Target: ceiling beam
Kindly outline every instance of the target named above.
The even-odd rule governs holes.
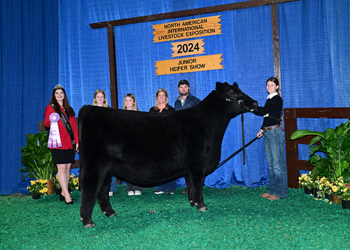
[[[116,20],[103,22],[91,23],[90,26],[93,29],[106,28],[109,26],[118,26],[130,24],[140,23],[160,20],[177,18],[182,17],[214,13],[233,10],[265,6],[285,3],[292,2],[300,0],[254,0],[250,1],[247,1],[236,3],[222,5],[193,9],[172,12],[145,16],[130,18]]]

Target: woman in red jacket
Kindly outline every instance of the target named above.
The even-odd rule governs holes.
[[[74,199],[71,198],[68,190],[68,186],[70,174],[71,166],[75,161],[75,154],[71,138],[62,120],[62,115],[66,115],[71,126],[71,130],[74,134],[74,139],[76,147],[76,151],[78,151],[79,145],[78,132],[78,128],[76,123],[75,114],[73,108],[69,104],[64,87],[58,84],[54,88],[51,99],[49,104],[45,110],[45,127],[50,127],[51,123],[50,119],[50,115],[57,112],[60,117],[57,123],[61,144],[57,145],[56,146],[56,142],[52,143],[51,148],[50,146],[53,162],[56,165],[58,170],[57,176],[62,189],[62,192],[60,196],[61,201],[65,200],[67,205],[73,204]]]

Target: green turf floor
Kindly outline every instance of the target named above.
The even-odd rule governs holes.
[[[84,228],[80,218],[80,191],[74,191],[72,197],[79,199],[76,204],[69,206],[59,200],[59,196],[55,195],[45,196],[38,200],[34,200],[29,196],[21,195],[17,197],[5,196],[0,196],[0,249],[159,249],[337,249],[346,250],[350,249],[350,209],[342,209],[342,205],[330,204],[322,200],[317,200],[312,196],[304,194],[303,190],[289,189],[289,198],[276,201],[272,201],[259,197],[260,193],[266,192],[267,187],[255,188],[248,188],[233,186],[229,188],[220,190],[204,187],[204,200],[209,211],[202,213],[190,206],[186,195],[180,194],[181,189],[177,189],[174,195],[153,195],[153,188],[145,189],[141,196],[126,196],[126,186],[118,185],[118,192],[111,197],[111,203],[118,216],[107,218],[101,211],[97,203],[94,208],[93,217],[96,228]]]

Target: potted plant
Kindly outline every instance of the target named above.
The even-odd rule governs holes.
[[[333,182],[341,176],[346,183],[350,182],[350,166],[349,168],[350,160],[350,120],[347,123],[343,123],[334,129],[330,128],[327,129],[323,132],[306,130],[298,130],[293,133],[290,139],[293,140],[301,138],[308,135],[316,135],[311,141],[309,145],[309,154],[310,158],[307,162],[307,166],[310,165],[314,167],[311,172],[312,179],[315,180],[317,176],[325,177],[329,178]],[[317,152],[324,153],[325,157],[321,156]]]
[[[75,177],[75,175],[73,174],[71,174],[69,179],[68,188],[70,191],[70,192],[74,190],[75,189],[79,189],[79,177]]]
[[[327,177],[321,177],[319,180],[318,185],[318,189],[317,193],[322,197],[325,197],[328,201],[332,201],[333,200],[332,193],[332,189],[333,185],[332,184]]]
[[[54,189],[56,194],[59,195],[61,194],[61,187],[57,177],[57,174],[54,179],[53,177],[53,181]]]
[[[24,166],[20,170],[23,176],[24,174],[23,180],[27,178],[27,177],[38,180],[52,180],[48,181],[49,189],[49,194],[53,194],[53,189],[52,178],[57,174],[57,169],[53,163],[50,149],[48,147],[49,129],[47,129],[42,132],[35,134],[26,134],[26,145],[21,148],[22,157],[21,161]]]
[[[340,204],[339,203],[339,199],[340,201],[341,199],[343,208],[350,209],[350,184],[348,184],[344,183],[344,181],[342,177],[339,177],[333,186],[333,193],[336,197],[336,203]]]
[[[314,196],[317,198],[321,198],[322,196],[322,192],[321,194],[320,189],[321,185],[320,178],[318,175],[314,181]]]
[[[299,177],[299,186],[300,188],[304,188],[306,194],[313,194],[314,192],[314,186],[315,188],[314,180],[311,178],[310,173],[306,174],[306,172]]]
[[[31,185],[27,187],[28,190],[31,195],[32,195],[33,199],[39,199],[40,197],[40,195],[44,195],[47,194],[48,189],[46,185],[47,183],[47,181],[45,180],[32,180],[30,181]]]

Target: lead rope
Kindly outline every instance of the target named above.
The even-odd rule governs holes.
[[[245,115],[241,114],[241,118],[242,132],[242,136],[243,152],[243,165],[245,165],[245,141],[244,126],[244,116]]]
[[[218,164],[217,168],[221,167],[223,165],[228,161],[235,156],[244,149],[243,148],[242,146],[241,148],[232,154],[224,160]],[[244,145],[244,147],[248,147],[251,144],[256,140],[259,138],[257,137],[256,137],[248,143]]]

